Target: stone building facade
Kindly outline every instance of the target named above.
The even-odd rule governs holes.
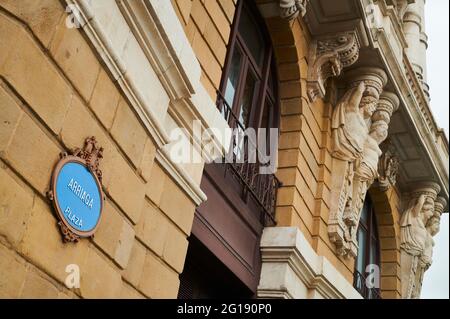
[[[424,20],[425,0],[83,0],[0,0],[0,297],[5,298],[183,298],[230,296],[248,298],[419,298],[423,275],[432,263],[433,236],[437,233],[441,214],[448,211],[448,140],[431,113],[425,62],[427,43]],[[105,200],[101,221],[94,236],[75,243],[63,243],[56,215],[47,196],[54,167],[60,154],[81,146],[90,135],[104,148],[101,166]],[[230,141],[219,133],[238,126],[278,128],[275,174],[254,174],[254,165],[214,164],[230,150]],[[179,146],[171,134],[179,128],[183,129],[182,145],[190,150],[191,161],[174,160],[173,149]],[[66,284],[68,264],[80,267],[80,285],[71,289]],[[367,278],[375,274],[372,287]]]

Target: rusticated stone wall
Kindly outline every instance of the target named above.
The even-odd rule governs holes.
[[[99,298],[133,297],[176,298],[179,284],[178,276],[183,268],[194,211],[194,203],[155,160],[155,146],[149,134],[115,84],[79,29],[66,27],[67,14],[61,1],[50,0],[0,0],[0,271],[0,297]],[[100,225],[93,239],[85,239],[76,244],[63,244],[55,215],[45,195],[48,189],[52,170],[59,157],[59,153],[82,145],[85,137],[95,135],[104,150],[104,158],[100,165],[104,175],[103,182],[106,198],[105,207]],[[78,264],[81,274],[81,289],[70,290],[65,287],[66,266],[70,264]]]

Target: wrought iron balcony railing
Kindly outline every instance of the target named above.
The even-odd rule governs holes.
[[[356,270],[355,269],[354,276],[354,281],[353,285],[356,290],[362,295],[364,299],[382,299],[380,293],[380,289],[378,288],[369,288],[366,282],[366,277],[362,274]]]
[[[258,148],[257,142],[247,137],[243,140],[233,138],[225,161],[225,173],[230,170],[237,179],[243,188],[243,197],[246,197],[248,193],[256,202],[262,211],[261,218],[261,223],[265,226],[275,224],[275,213],[277,190],[282,185],[274,174],[260,174],[260,168],[269,165],[268,163],[264,164],[259,162],[259,155],[260,151]],[[244,125],[234,113],[222,94],[218,91],[217,107],[229,124],[232,129],[236,129],[240,133],[244,133],[246,129]],[[250,161],[250,157],[248,152],[249,146],[253,148],[256,152],[256,162]]]

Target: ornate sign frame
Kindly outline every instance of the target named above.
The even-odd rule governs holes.
[[[47,193],[47,197],[52,201],[55,210],[59,219],[58,224],[62,233],[64,242],[76,242],[81,238],[92,237],[101,221],[105,197],[102,188],[102,173],[99,167],[99,162],[102,157],[103,149],[102,147],[98,147],[97,142],[94,136],[85,139],[85,141],[83,149],[76,148],[70,152],[70,156],[67,152],[60,153],[60,159],[54,168],[52,173],[50,189]],[[80,231],[68,223],[59,204],[56,191],[57,179],[62,168],[70,162],[80,164],[87,168],[94,179],[100,195],[100,213],[96,224],[94,228],[88,231]]]

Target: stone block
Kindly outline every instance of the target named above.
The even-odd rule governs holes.
[[[49,187],[51,175],[54,166],[59,159],[60,150],[57,146],[48,136],[28,115],[24,115],[18,124],[13,137],[5,153],[5,157],[18,172],[21,175],[34,187],[42,194],[45,194]]]
[[[168,231],[166,239],[165,239],[163,255],[163,259],[170,265],[179,273],[183,271],[186,255],[188,247],[188,242],[185,234],[172,224],[168,225]]]
[[[79,29],[75,28],[67,28],[65,19],[63,19],[56,29],[55,35],[50,43],[49,50],[58,64],[63,69],[64,73],[71,81],[74,86],[79,92],[85,101],[89,101],[100,70],[100,65],[99,60],[92,51],[88,43],[83,37]]]
[[[33,204],[33,196],[30,190],[24,189],[15,179],[10,176],[11,172],[6,171],[4,168],[0,167],[0,235],[6,239],[8,243],[15,247],[18,245],[24,234],[26,227],[26,223],[30,215]]]
[[[137,225],[136,232],[136,236],[149,248],[156,254],[161,257],[163,252],[165,242],[167,239],[168,231],[169,225],[170,227],[170,222],[166,216],[155,207],[146,200],[144,203],[140,221]]]
[[[164,189],[161,198],[160,207],[163,212],[189,236],[192,226],[195,209],[195,204],[191,200],[175,182],[168,178],[167,178],[164,185]]]
[[[131,220],[135,224],[139,221],[145,194],[145,184],[136,174],[122,156],[117,156],[115,159],[115,163],[110,172],[111,177],[107,185],[105,185],[109,194]]]
[[[70,108],[64,121],[60,135],[63,142],[69,150],[78,147],[82,147],[86,138],[90,136],[95,136],[100,146],[104,148],[103,157],[100,163],[100,168],[103,173],[103,186],[108,185],[112,173],[115,169],[115,159],[118,155],[117,147],[116,147],[97,121],[89,111],[80,98],[74,96]]]
[[[23,112],[20,107],[18,103],[11,95],[4,82],[0,79],[0,103],[2,110],[0,113],[0,152],[4,151],[7,147],[17,125],[23,114]]]
[[[144,267],[146,255],[146,250],[144,246],[135,240],[133,244],[128,264],[126,268],[122,273],[123,278],[127,280],[131,284],[136,287],[138,287]]]
[[[165,265],[156,257],[152,253],[147,253],[144,268],[139,287],[142,292],[149,297],[155,299],[159,299],[176,298],[178,293],[179,283],[178,274]]]
[[[83,271],[83,266],[87,255],[89,242],[88,240],[82,240],[75,244],[67,244],[63,243],[61,233],[57,224],[57,220],[53,214],[49,205],[41,200],[39,197],[35,197],[34,203],[30,218],[27,224],[26,231],[19,247],[18,251],[40,269],[45,269],[47,273],[63,284],[68,274],[64,271],[69,264],[75,264],[79,266],[81,271]]]
[[[55,285],[50,278],[34,268],[35,267],[30,267],[27,273],[25,280],[20,297],[20,298],[31,299],[53,299],[58,297],[59,293],[59,289]]]
[[[167,178],[167,174],[163,170],[159,164],[155,163],[152,167],[150,174],[149,180],[146,187],[146,193],[148,197],[155,205],[159,205],[164,188],[164,185]]]
[[[47,124],[54,134],[58,134],[70,103],[70,100],[73,93],[70,87],[56,69],[54,65],[46,56],[39,46],[23,27],[22,25],[0,14],[0,37],[2,40],[2,50],[7,47],[6,56],[1,56],[5,53],[0,53],[0,73],[10,84],[43,121]]]
[[[23,0],[19,1],[15,0],[0,0],[0,6],[8,11],[27,24],[35,35],[41,41],[43,46],[46,48],[54,34],[56,27],[60,21],[64,11],[64,7],[58,1],[50,0]]]
[[[92,96],[89,103],[90,107],[102,123],[107,129],[111,128],[118,105],[120,95],[117,89],[107,73],[102,69],[101,70],[96,83]]]
[[[123,150],[126,155],[137,168],[142,158],[147,137],[146,132],[138,119],[130,107],[122,98],[119,103],[115,118],[111,130],[111,134],[116,141]]]
[[[81,295],[85,298],[118,298],[120,294],[122,283],[120,272],[97,251],[92,246],[89,250],[85,263],[80,267],[81,277],[80,287]]]
[[[134,241],[134,230],[130,224],[119,213],[107,199],[104,209],[100,224],[94,236],[94,242],[100,246],[102,250],[118,263],[121,268],[126,268],[131,251],[131,247]]]
[[[27,272],[27,265],[16,253],[0,243],[0,298],[18,298],[21,292],[23,284],[25,280]]]
[[[151,175],[156,153],[156,147],[151,138],[147,138],[145,145],[143,154],[141,162],[139,166],[138,170],[146,182],[150,182],[151,180]]]
[[[122,299],[144,299],[145,297],[131,286],[126,283],[123,283],[120,293],[119,298]]]

